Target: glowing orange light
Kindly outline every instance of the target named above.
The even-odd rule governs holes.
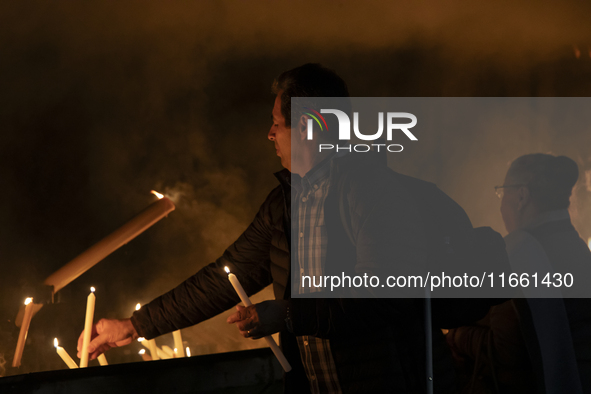
[[[579,59],[581,55],[581,51],[580,50],[577,46],[573,46],[574,54],[577,59]]]
[[[58,339],[56,338],[54,338],[54,347],[56,347],[57,349],[58,345]]]
[[[90,288],[90,289],[93,294],[95,292],[95,288],[93,287]]]
[[[138,309],[139,311],[141,307],[140,303],[137,303],[135,308],[136,312]]]
[[[141,355],[145,354],[145,349],[141,349],[139,352],[140,356]]]
[[[191,355],[190,348],[188,347],[186,347],[186,353],[187,357],[191,357]]]
[[[591,236],[588,240],[588,246],[591,251]]]
[[[229,268],[227,267],[228,266],[224,267],[224,270],[227,271],[225,272],[229,274],[230,272]]]
[[[24,303],[26,305],[30,304],[33,300],[33,298],[29,297],[28,299],[27,297]]]
[[[141,337],[140,337],[136,340],[139,342],[145,341],[145,338]]]
[[[151,190],[151,193],[155,195],[157,197],[159,198],[157,199],[161,199],[165,196],[163,194],[159,193],[154,190]]]

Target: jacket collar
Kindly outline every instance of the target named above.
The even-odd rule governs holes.
[[[282,187],[290,189],[291,185],[291,173],[288,169],[284,169],[282,170],[274,173],[274,175],[278,180],[282,186]]]

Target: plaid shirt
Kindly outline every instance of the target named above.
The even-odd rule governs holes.
[[[293,237],[298,241],[292,243],[300,270],[300,280],[302,272],[317,277],[323,274],[327,240],[326,229],[324,223],[324,205],[330,185],[329,176],[331,159],[329,158],[318,165],[302,178],[294,174],[292,176],[292,184],[295,193],[292,202]],[[310,385],[313,394],[322,393],[341,393],[335,366],[330,347],[330,340],[309,336],[298,336],[297,339],[301,357]],[[313,287],[305,289],[299,286],[301,292],[309,293],[321,290]],[[297,219],[297,227],[294,225]]]

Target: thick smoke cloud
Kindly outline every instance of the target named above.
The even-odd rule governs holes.
[[[269,85],[279,72],[312,60],[336,69],[347,81],[354,96],[588,96],[591,61],[587,55],[589,5],[580,2],[542,3],[536,1],[481,4],[426,2],[410,3],[341,1],[282,3],[266,2],[213,1],[162,3],[130,2],[75,3],[67,2],[7,2],[0,4],[0,119],[1,123],[0,174],[4,193],[0,194],[0,255],[3,263],[0,284],[2,333],[10,332],[16,311],[24,297],[22,285],[37,283],[152,202],[151,189],[163,191],[175,198],[178,210],[61,291],[61,303],[44,308],[33,324],[33,345],[42,348],[58,334],[71,354],[82,323],[85,296],[91,284],[97,287],[97,316],[127,317],[137,302],[145,303],[174,286],[219,255],[244,229],[276,181],[271,174],[281,167],[266,136],[273,101]],[[503,231],[492,186],[501,183],[508,163],[520,154],[549,151],[574,157],[584,171],[591,171],[590,133],[542,126],[517,134],[496,119],[487,134],[471,136],[462,142],[446,141],[446,134],[422,138],[424,154],[402,156],[389,163],[400,171],[436,182],[466,208],[476,225],[488,225]],[[225,315],[183,332],[196,353],[234,350],[261,345],[241,338],[225,321]],[[576,188],[576,223],[584,236],[591,236],[588,179]],[[29,371],[61,366],[49,363],[29,366]],[[122,349],[115,357],[124,362],[134,359]],[[268,289],[259,299],[272,298]]]

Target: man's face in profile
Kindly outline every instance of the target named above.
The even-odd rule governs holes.
[[[285,119],[281,111],[281,97],[282,91],[279,91],[276,98],[272,112],[273,123],[268,134],[268,139],[274,142],[277,156],[280,157],[282,166],[291,171],[291,126],[286,126]]]

